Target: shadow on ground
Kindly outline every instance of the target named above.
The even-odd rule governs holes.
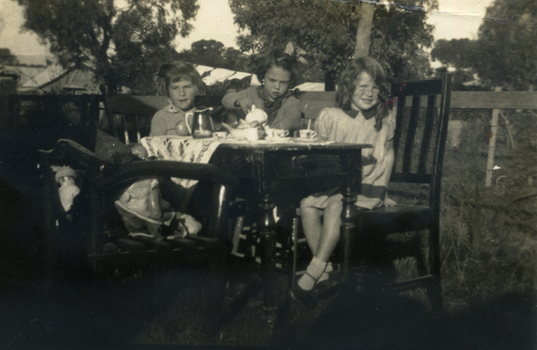
[[[470,307],[456,315],[436,314],[427,311],[422,302],[400,295],[391,295],[387,293],[368,291],[363,291],[350,294],[338,294],[306,330],[296,323],[291,325],[274,339],[274,343],[278,348],[337,349],[515,349],[536,349],[537,316],[534,296],[510,295]]]

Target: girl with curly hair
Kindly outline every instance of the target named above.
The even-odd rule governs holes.
[[[381,65],[374,58],[364,57],[353,60],[341,75],[337,85],[336,100],[337,107],[322,109],[315,125],[318,136],[326,140],[347,143],[371,144],[373,148],[363,148],[362,193],[355,204],[360,207],[372,209],[383,205],[394,161],[393,138],[396,125],[386,98],[389,92],[386,75]],[[327,280],[332,269],[328,261],[339,240],[342,206],[342,195],[338,187],[327,191],[311,195],[301,201],[301,213],[305,235],[309,246],[313,254],[313,258],[306,271],[301,277],[292,293],[294,298],[299,299],[307,297],[318,282]]]

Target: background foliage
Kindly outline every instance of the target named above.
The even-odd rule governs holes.
[[[535,50],[535,45],[537,37],[537,7],[534,0],[497,0],[486,10],[486,19],[479,28],[477,40],[462,39],[444,40],[439,40],[430,54],[434,60],[438,60],[446,66],[456,67],[459,76],[464,73],[468,77],[476,73],[484,87],[491,87],[500,86],[507,90],[528,90],[537,83],[537,58]]]
[[[228,69],[236,71],[240,71],[251,72],[253,69],[251,58],[238,50],[230,47],[225,47],[223,43],[215,40],[200,40],[191,44],[191,48],[188,50],[184,50],[177,55],[177,59],[196,64]]]
[[[173,42],[177,35],[186,36],[192,29],[190,22],[195,17],[199,7],[196,0],[125,0],[121,6],[112,0],[87,0],[83,1],[61,0],[17,0],[24,8],[25,21],[23,28],[35,32],[43,41],[49,44],[50,50],[62,66],[67,67],[86,65],[93,69],[99,79],[107,84],[109,88],[114,89],[119,85],[126,85],[142,93],[153,90],[153,77],[159,64],[172,59],[175,52]]]
[[[10,49],[6,48],[0,48],[0,65],[11,65],[18,64],[18,60],[16,56],[11,53]]]
[[[242,51],[257,54],[274,47],[283,47],[291,40],[306,51],[314,64],[305,75],[321,77],[323,72],[333,78],[353,55],[356,42],[356,32],[360,17],[360,1],[283,0],[229,0],[235,22],[243,32],[236,40]],[[393,79],[423,78],[430,70],[425,50],[433,43],[432,26],[425,23],[427,13],[424,8],[432,9],[437,7],[437,0],[403,0],[389,6],[376,3],[371,39],[370,55],[382,61]]]

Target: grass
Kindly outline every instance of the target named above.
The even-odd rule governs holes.
[[[500,203],[490,204],[496,198],[488,190],[490,195],[487,202],[483,197],[461,202],[458,206],[445,206],[443,216],[445,224],[442,237],[442,270],[444,278],[443,285],[446,306],[467,306],[477,301],[483,301],[509,293],[519,293],[527,295],[535,291],[537,251],[536,231],[517,218],[518,210],[509,210]]]
[[[531,123],[525,126],[520,124],[517,150],[509,149],[505,140],[498,139],[496,163],[501,169],[493,172],[492,187],[484,187],[486,153],[484,145],[478,148],[475,139],[475,126],[469,125],[460,149],[446,153],[443,201],[441,216],[441,250],[444,298],[447,309],[454,312],[477,302],[481,302],[512,293],[529,296],[535,295],[537,272],[537,188],[534,179],[537,174],[535,167],[537,151],[534,143],[529,142],[528,136],[535,134],[535,127]]]

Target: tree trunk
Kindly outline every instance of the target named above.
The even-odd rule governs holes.
[[[364,57],[369,56],[369,51],[371,40],[371,33],[373,22],[373,18],[375,10],[375,5],[372,3],[362,2],[360,10],[361,10],[361,17],[358,25],[356,39],[356,44],[354,54],[354,58]]]

